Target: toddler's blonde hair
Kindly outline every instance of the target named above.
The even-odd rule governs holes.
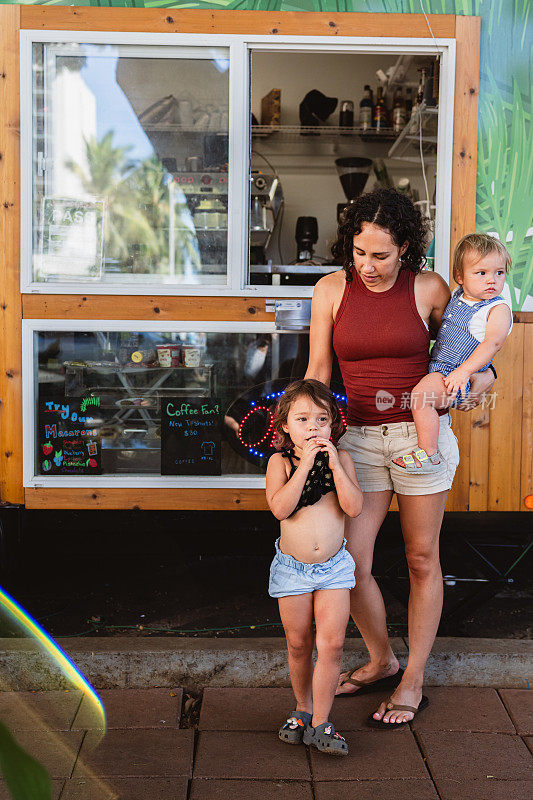
[[[456,280],[463,277],[463,263],[466,252],[473,251],[478,254],[480,259],[491,253],[496,253],[500,254],[505,263],[505,270],[506,274],[510,270],[512,263],[511,257],[508,251],[501,241],[495,237],[485,233],[471,233],[464,236],[458,243],[454,251],[453,258],[453,278]]]

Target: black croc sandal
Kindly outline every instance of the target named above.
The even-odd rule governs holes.
[[[312,713],[293,711],[289,716],[285,724],[280,729],[278,735],[280,740],[288,744],[297,745],[302,743],[303,736],[306,725],[310,724],[312,717]]]
[[[331,755],[340,756],[348,756],[348,746],[344,738],[336,732],[332,722],[326,722],[314,728],[309,724],[305,729],[303,736],[303,743],[307,745],[316,747],[317,750]]]
[[[386,712],[395,710],[411,712],[415,715],[429,706],[429,699],[423,695],[419,705],[415,707],[407,705],[396,704],[391,700],[387,701]],[[373,728],[384,730],[398,729],[409,725],[412,720],[401,722],[387,723],[382,720],[375,720],[372,714],[367,719],[367,725]]]

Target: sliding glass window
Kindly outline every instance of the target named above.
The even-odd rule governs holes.
[[[139,285],[222,286],[227,285],[229,80],[229,48],[208,47],[147,47],[73,43],[34,43],[32,50],[32,283],[42,284],[66,284],[89,283],[127,287]]]

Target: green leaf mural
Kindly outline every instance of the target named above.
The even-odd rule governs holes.
[[[533,53],[533,37],[531,21],[532,0],[209,0],[185,0],[170,2],[163,0],[77,0],[78,5],[158,8],[268,10],[344,12],[419,13],[475,15],[481,17],[481,30],[479,131],[476,227],[480,230],[496,232],[510,249],[514,265],[508,281],[515,310],[533,309],[533,248],[531,128],[532,100],[531,96]],[[24,4],[55,5],[70,5],[69,0],[22,0]],[[0,0],[10,4],[13,0]]]
[[[14,800],[51,800],[51,783],[49,775],[43,766],[19,746],[6,726],[0,721],[0,771],[13,799]]]

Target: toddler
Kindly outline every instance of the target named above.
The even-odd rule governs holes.
[[[281,522],[281,530],[270,571],[269,594],[278,599],[280,615],[286,634],[290,677],[297,705],[279,732],[280,740],[290,744],[306,743],[332,755],[348,755],[347,744],[328,719],[339,677],[344,639],[350,611],[349,590],[355,586],[355,563],[345,547],[344,530],[345,514],[355,518],[361,512],[363,499],[351,457],[344,451],[338,451],[331,440],[337,441],[344,429],[339,409],[331,392],[324,384],[312,379],[297,381],[289,385],[277,406],[274,423],[281,451],[269,459],[266,477],[266,494],[270,509]],[[313,619],[316,626],[317,660],[313,670]]]
[[[470,379],[473,374],[487,370],[512,329],[512,312],[507,302],[500,296],[511,261],[508,251],[500,241],[488,234],[472,233],[462,238],[455,249],[453,261],[453,277],[459,285],[454,291],[442,317],[442,322],[431,355],[428,374],[415,387],[411,395],[411,410],[417,431],[418,449],[392,461],[410,473],[426,474],[439,468],[443,458],[438,449],[438,436],[439,426],[437,410],[456,406],[468,398],[470,390]]]

